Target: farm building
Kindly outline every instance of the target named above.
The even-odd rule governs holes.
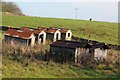
[[[19,42],[24,44],[33,46],[35,42],[35,35],[31,32],[26,32],[21,30],[9,29],[10,30],[6,31],[5,35],[5,39],[6,43],[8,41],[10,41],[14,44],[13,42]]]
[[[61,35],[61,40],[71,40],[72,34],[71,30],[70,30],[66,28],[62,28],[60,29]]]
[[[22,27],[21,30],[23,30],[27,32],[28,31],[30,31],[38,30],[46,32],[47,41],[48,40],[49,40],[53,42],[57,41],[58,40],[71,40],[72,34],[71,30],[66,28],[51,28],[53,27],[48,28],[38,27],[38,29],[34,29],[33,27],[33,29],[28,27]],[[37,37],[39,36],[35,36]],[[39,38],[35,38],[37,39]],[[37,31],[35,31],[35,32],[36,32]]]
[[[103,43],[98,43],[100,44],[92,45],[92,47],[94,50],[94,59],[97,60],[105,60],[107,58],[107,54],[109,47]]]
[[[46,42],[46,33],[44,29],[34,29],[26,27],[23,27],[20,29],[26,32],[33,32],[35,35],[35,42],[39,44],[45,44]]]
[[[47,39],[53,42],[54,42],[61,39],[61,33],[58,29],[54,28],[47,28],[45,31],[47,35]]]
[[[36,42],[38,42],[38,44],[45,44],[46,42],[46,32],[44,30],[38,29],[36,29],[32,31],[35,35],[36,38],[35,39]]]
[[[56,62],[60,62],[62,63],[66,62],[64,63],[69,62],[82,63],[86,61],[83,61],[83,59],[87,61],[89,61],[89,59],[93,59],[90,57],[93,57],[93,50],[91,46],[89,44],[81,42],[69,41],[63,41],[57,40],[59,41],[53,42],[50,46],[50,59],[52,59]],[[87,59],[84,59],[85,58]]]

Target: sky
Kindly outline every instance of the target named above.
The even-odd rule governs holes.
[[[38,0],[31,0],[27,1],[23,0],[9,0],[10,1],[15,2],[21,9],[24,14],[32,16],[46,17],[55,18],[64,18],[75,19],[76,15],[76,11],[75,8],[78,8],[77,13],[77,19],[88,20],[90,19],[88,18],[92,18],[95,21],[101,21],[114,22],[118,22],[118,1],[112,0],[88,0],[90,1],[86,0],[71,0],[67,1],[69,0],[63,0],[65,1],[61,0],[56,1],[54,0],[46,0],[42,1]],[[8,1],[6,0],[4,0],[6,1]]]

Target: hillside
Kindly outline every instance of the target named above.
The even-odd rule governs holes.
[[[74,36],[84,38],[98,41],[107,43],[112,44],[118,44],[118,25],[117,23],[103,22],[92,21],[78,20],[65,19],[51,18],[34,17],[26,16],[11,16],[3,15],[2,18],[2,24],[0,24],[0,25],[4,25],[14,27],[28,26],[29,27],[61,27],[70,28],[72,31]]]
[[[109,55],[111,55],[115,54],[115,56],[109,57],[109,60],[103,63],[93,63],[88,65],[72,64],[67,64],[55,63],[52,61],[48,62],[41,59],[43,58],[39,55],[43,55],[41,51],[37,51],[37,49],[39,49],[43,51],[45,53],[43,49],[47,52],[46,50],[47,48],[40,47],[41,45],[38,47],[35,46],[28,49],[28,51],[24,50],[28,48],[21,47],[16,44],[14,47],[12,47],[7,44],[5,45],[3,44],[2,48],[3,52],[2,57],[2,77],[5,78],[114,78],[119,77],[118,74],[118,64],[119,66],[118,60],[119,56],[118,55],[119,52],[112,50],[111,50]],[[2,18],[2,24],[0,24],[0,25],[4,25],[12,27],[19,27],[23,26],[34,27],[63,27],[70,28],[72,31],[74,36],[85,38],[89,39],[89,36],[91,36],[90,39],[91,39],[112,44],[117,44],[118,40],[117,35],[118,34],[117,23],[99,22],[94,21],[76,20],[67,19],[49,18],[34,17],[24,16],[11,16],[3,15]],[[0,36],[3,36],[2,30],[0,33]],[[32,57],[26,56],[28,57],[24,56],[29,54]],[[31,51],[34,50],[35,52]],[[48,44],[47,47],[49,47]],[[37,57],[35,56],[36,54],[37,56]]]

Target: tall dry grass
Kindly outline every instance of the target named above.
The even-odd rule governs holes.
[[[9,56],[11,59],[24,62],[24,60],[29,60],[29,59],[33,61],[36,60],[40,60],[47,61],[48,60],[49,50],[49,46],[47,45],[36,45],[32,47],[33,46],[27,46],[27,45],[16,42],[14,42],[14,46],[13,44],[12,46],[10,42],[3,42],[2,49],[2,55],[5,56]]]

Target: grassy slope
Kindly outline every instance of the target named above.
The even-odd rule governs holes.
[[[3,78],[102,78],[111,77],[115,77],[115,75],[113,72],[112,75],[109,70],[106,70],[108,71],[106,72],[111,74],[107,74],[101,72],[101,70],[97,71],[88,69],[83,67],[77,67],[73,66],[69,67],[71,66],[67,64],[58,64],[52,63],[46,64],[46,62],[39,61],[31,62],[30,60],[28,66],[24,67],[24,64],[19,63],[19,62],[14,60],[14,61],[7,57],[3,56],[2,75]]]
[[[4,38],[4,34],[0,29],[0,40]]]
[[[92,21],[93,22],[88,21],[78,20],[78,21],[66,19],[57,19],[45,18],[31,17],[7,16],[3,16],[3,25],[6,25],[14,27],[26,26],[35,27],[41,26],[46,27],[52,26],[59,27],[66,27],[72,29],[74,35],[78,37],[88,38],[89,34],[92,34],[91,40],[92,39],[109,43],[116,44],[117,44],[117,24],[113,23],[100,22],[96,22]],[[113,77],[114,77],[114,73],[113,73],[109,70],[105,70],[107,73],[103,73],[102,70],[92,70],[82,67],[73,67],[75,66],[70,67],[69,65],[65,64],[61,64],[49,63],[47,66],[46,62],[39,61],[33,62],[30,61],[28,66],[26,67],[24,67],[24,64],[22,64],[14,60],[14,61],[12,60],[8,57],[3,56],[2,62],[3,61],[2,69],[2,73],[3,73],[2,77],[8,78],[15,77],[19,78],[21,77],[34,78],[32,77],[39,78],[37,77],[42,78],[46,77],[51,78],[72,77],[89,78],[93,77],[91,78],[97,77],[95,78]],[[100,35],[103,34],[103,36],[102,37],[98,36]],[[108,73],[111,73],[110,76]],[[86,33],[84,36],[84,32]],[[1,36],[4,34],[0,34]]]
[[[74,36],[85,38],[87,38],[88,40],[89,36],[90,35],[91,35],[90,39],[95,40],[102,42],[113,44],[118,44],[118,25],[117,23],[101,22],[93,21],[77,20],[78,21],[74,20],[66,19],[48,18],[33,17],[23,16],[2,16],[2,20],[3,20],[2,24],[5,25],[15,27],[27,26],[32,27],[39,27],[37,26],[41,27],[39,26],[46,27],[51,27],[49,26],[53,27],[51,26],[58,27],[63,27],[70,28],[72,31]]]

